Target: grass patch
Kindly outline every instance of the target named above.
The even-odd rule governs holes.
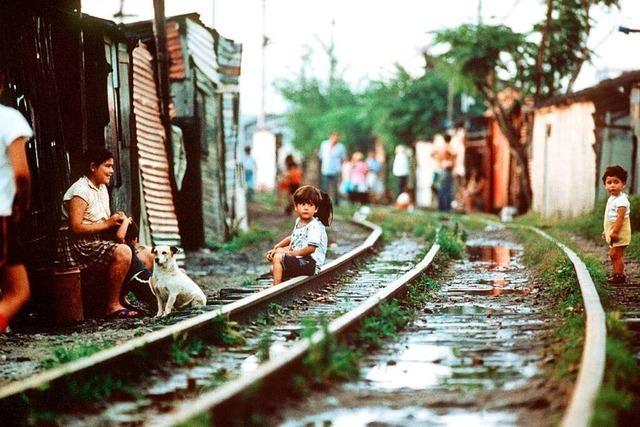
[[[100,343],[98,344],[73,344],[56,347],[51,350],[52,356],[42,362],[42,366],[46,369],[50,369],[65,363],[71,362],[91,355],[99,351],[112,347],[114,343]]]
[[[380,225],[383,231],[383,238],[387,240],[399,237],[403,234],[410,234],[418,238],[423,238],[431,241],[435,235],[436,224],[434,216],[421,211],[415,211],[411,212],[403,211],[401,212],[388,208],[375,207],[369,216],[370,221]]]
[[[258,339],[256,355],[260,363],[270,360],[270,349],[273,342],[272,332],[269,327],[265,327],[261,332]]]
[[[584,262],[593,280],[603,305],[608,312],[607,317],[606,363],[604,380],[596,400],[593,416],[590,422],[592,426],[610,426],[625,425],[629,419],[640,419],[640,408],[638,404],[640,393],[640,373],[632,354],[628,330],[615,310],[606,281],[606,268],[593,256],[582,254],[580,249],[567,239],[567,234],[571,233],[595,240],[599,238],[602,227],[602,217],[595,221],[595,215],[591,214],[560,224],[548,223],[551,233],[574,249]],[[555,303],[553,309],[555,316],[565,319],[555,333],[557,340],[553,350],[557,360],[553,373],[557,378],[573,381],[579,369],[583,346],[585,321],[583,311],[582,299],[573,265],[555,244],[532,233],[521,230],[517,232],[524,243],[525,249],[524,261],[529,265],[535,266],[534,270],[537,276],[548,284],[545,292]]]
[[[195,358],[203,354],[206,348],[203,342],[195,339],[191,339],[186,335],[179,335],[173,342],[170,351],[172,362],[181,366],[191,364],[193,363]]]
[[[593,416],[590,422],[591,426],[610,426],[627,425],[630,420],[640,420],[640,405],[638,401],[640,394],[640,370],[631,351],[630,334],[625,324],[621,321],[617,312],[607,313],[607,332],[605,376],[602,387],[599,392],[597,397]]]
[[[221,245],[210,242],[206,243],[210,249],[217,250],[227,253],[236,252],[244,248],[261,244],[265,242],[275,240],[275,231],[259,228],[252,228],[245,232],[240,231],[229,241]]]
[[[246,341],[243,335],[239,331],[238,323],[229,321],[227,317],[220,315],[212,323],[211,327],[212,339],[215,343],[225,346],[236,346],[243,345]]]
[[[452,228],[446,225],[441,226],[437,234],[437,241],[440,246],[439,256],[448,259],[463,259],[465,255],[465,247],[464,240],[466,240],[466,233],[457,221],[455,222]]]
[[[142,395],[141,391],[134,387],[126,383],[120,378],[114,378],[109,374],[104,376],[95,376],[82,381],[70,381],[67,383],[69,396],[75,399],[83,401],[98,402],[102,401],[116,395],[121,395],[136,399],[140,399]]]

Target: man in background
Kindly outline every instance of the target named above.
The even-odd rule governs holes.
[[[338,183],[341,170],[342,163],[346,158],[346,150],[343,144],[339,143],[339,132],[333,131],[327,140],[323,141],[320,146],[320,150],[319,154],[321,163],[321,181],[320,185],[322,190],[328,193],[331,199],[337,207],[339,203]]]
[[[253,197],[253,193],[255,188],[255,180],[256,164],[255,160],[251,155],[251,147],[247,145],[244,149],[243,166],[244,168],[245,180],[247,187],[246,198],[248,203],[252,201]]]

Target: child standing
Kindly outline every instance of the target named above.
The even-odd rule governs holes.
[[[612,262],[613,270],[613,274],[608,278],[608,282],[614,284],[620,284],[625,283],[626,279],[624,272],[624,263],[623,259],[624,251],[630,243],[631,237],[631,229],[629,216],[630,212],[630,203],[626,194],[622,192],[626,184],[628,174],[626,170],[618,165],[607,167],[603,175],[602,179],[606,189],[610,196],[608,199],[604,214],[604,229],[602,236],[609,246],[609,255]]]
[[[312,275],[319,271],[325,260],[327,248],[327,236],[325,228],[331,225],[333,212],[331,201],[327,193],[323,192],[312,186],[306,185],[296,190],[293,196],[295,212],[298,216],[292,234],[286,237],[266,253],[266,259],[272,263],[271,270],[273,274],[273,284],[276,285],[287,279],[302,275]]]

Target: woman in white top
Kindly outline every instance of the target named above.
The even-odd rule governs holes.
[[[61,234],[63,238],[59,246],[60,256],[79,268],[81,271],[88,270],[98,277],[104,277],[106,281],[107,295],[105,314],[106,318],[125,318],[138,316],[137,312],[126,309],[121,302],[121,289],[131,262],[132,252],[126,244],[116,243],[113,239],[113,233],[127,217],[121,212],[111,214],[107,186],[114,171],[114,161],[112,153],[102,147],[88,151],[86,158],[87,170],[66,192],[63,197]]]
[[[407,147],[403,145],[398,145],[395,149],[395,156],[394,161],[392,167],[392,174],[398,178],[398,195],[406,191],[407,191],[408,178],[410,171],[409,153]]]

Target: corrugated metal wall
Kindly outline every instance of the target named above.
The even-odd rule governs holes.
[[[239,144],[239,79],[241,67],[242,45],[222,36],[218,36],[217,42],[217,57],[220,75],[220,85],[219,90],[222,94],[223,128],[223,140],[225,148],[225,188],[227,200],[227,205],[229,209],[228,215],[232,228],[246,231],[248,227],[246,201],[246,184],[243,177],[244,173],[239,157],[243,151]]]
[[[143,198],[141,198],[142,212],[146,212],[146,218],[141,219],[141,227],[148,223],[148,230],[144,230],[140,235],[150,235],[152,241],[143,243],[158,245],[162,244],[180,246],[180,238],[178,224],[175,211],[169,175],[170,170],[165,145],[165,131],[162,124],[152,62],[153,57],[144,44],[140,43],[132,52],[133,62],[133,95],[134,113],[136,124],[136,139],[142,183]]]
[[[219,78],[214,36],[208,29],[191,19],[186,19],[186,37],[188,53],[193,61],[196,86],[196,107],[201,129],[202,156],[201,160],[203,217],[205,244],[216,244],[225,241],[229,234],[228,225],[226,220],[227,212],[225,189],[224,148],[222,122],[222,102],[217,90],[220,82]]]
[[[532,181],[533,199],[532,210],[547,217],[574,217],[590,210],[594,207],[595,193],[594,179],[596,172],[596,157],[593,147],[595,140],[593,115],[595,108],[593,102],[578,102],[565,106],[556,106],[546,107],[535,111],[532,147]]]

